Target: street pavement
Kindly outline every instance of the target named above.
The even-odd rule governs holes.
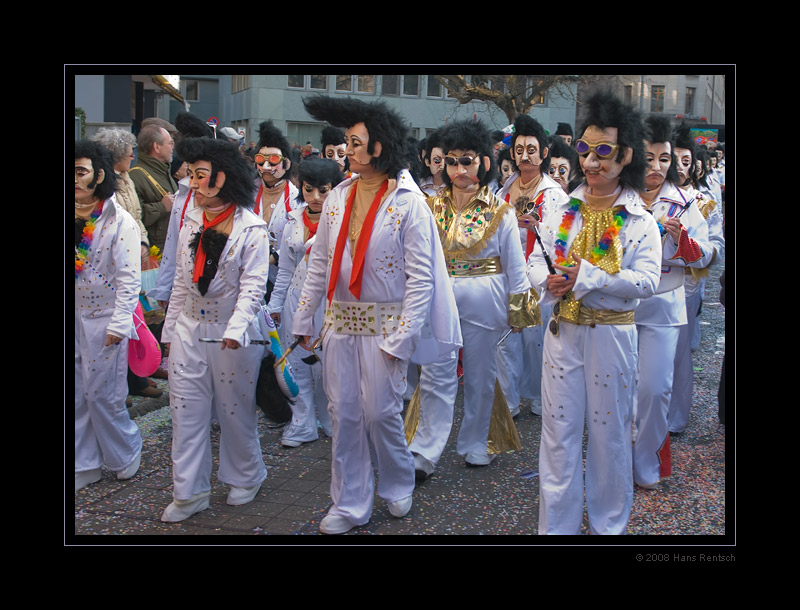
[[[318,525],[330,506],[331,439],[324,437],[295,449],[280,446],[280,430],[259,419],[263,453],[269,474],[254,502],[236,507],[226,505],[227,488],[213,478],[210,508],[180,523],[162,523],[158,517],[171,500],[172,489],[170,451],[171,427],[168,403],[168,382],[158,380],[165,393],[159,399],[137,399],[131,409],[144,437],[141,469],[131,480],[119,481],[105,469],[101,481],[74,493],[74,525],[69,518],[69,499],[66,506],[65,545],[261,544],[270,545],[315,544],[388,544],[432,545],[481,544],[506,545],[582,545],[599,542],[598,537],[583,536],[544,540],[537,536],[538,506],[538,454],[541,418],[531,413],[526,401],[515,421],[523,447],[520,451],[501,455],[489,466],[471,469],[455,451],[455,441],[463,411],[463,394],[459,391],[452,433],[436,473],[415,489],[412,509],[404,519],[392,518],[384,501],[376,496],[371,521],[341,536],[321,536]],[[626,544],[669,545],[684,543],[729,547],[735,532],[725,518],[735,498],[726,493],[726,428],[717,418],[717,392],[725,343],[725,312],[719,301],[719,267],[714,268],[708,281],[701,319],[703,337],[695,357],[695,402],[688,431],[672,438],[673,472],[655,491],[636,488]],[[215,427],[211,434],[216,462],[220,430]],[[65,495],[68,499],[70,478],[65,478]],[[589,534],[586,522],[582,533]]]

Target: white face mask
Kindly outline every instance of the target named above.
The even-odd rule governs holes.
[[[326,158],[337,162],[342,170],[344,170],[346,158],[346,146],[344,143],[337,145],[327,145],[325,149],[325,156]]]

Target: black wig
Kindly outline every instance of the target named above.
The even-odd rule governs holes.
[[[623,147],[628,147],[632,149],[632,155],[631,162],[622,169],[619,177],[621,185],[639,191],[644,190],[644,178],[647,167],[644,146],[644,129],[641,115],[631,106],[627,105],[614,95],[608,92],[601,92],[592,96],[586,103],[587,112],[583,124],[582,133],[590,126],[594,126],[600,129],[617,128],[617,143],[621,146],[616,160],[620,161],[624,155]]]
[[[568,186],[570,192],[579,185],[583,178],[583,176],[577,151],[572,146],[568,144],[559,136],[555,136],[552,140],[550,148],[549,160],[556,158],[566,158],[570,164],[571,172],[567,180]]]
[[[695,178],[695,183],[698,188],[701,186],[708,188],[709,187],[708,176],[710,169],[710,162],[711,153],[699,145],[693,155],[695,162],[695,169],[696,173]],[[696,169],[697,161],[700,161],[702,167],[698,170]]]
[[[427,136],[422,142],[423,147],[420,152],[420,158],[422,159],[421,174],[420,173],[422,179],[429,178],[432,174],[428,165],[431,161],[432,152],[434,148],[442,148],[442,144],[440,134],[440,130],[437,129]]]
[[[414,181],[419,185],[422,178],[422,170],[425,165],[418,153],[420,141],[410,136],[407,137],[406,156],[406,166]]]
[[[323,154],[327,145],[337,146],[345,143],[345,138],[343,130],[339,128],[331,126],[327,126],[323,128],[321,135],[321,143]]]
[[[556,131],[554,135],[560,136],[565,135],[569,136],[573,136],[573,130],[571,125],[563,122],[558,122]]]
[[[368,102],[351,98],[334,98],[322,95],[303,98],[305,109],[312,118],[346,129],[363,122],[369,134],[367,152],[373,156],[375,142],[380,142],[382,149],[380,156],[372,158],[372,165],[376,171],[393,177],[408,166],[407,139],[409,132],[408,128],[399,114],[380,101]]]
[[[257,149],[265,148],[277,148],[281,150],[281,153],[284,157],[284,163],[291,158],[291,148],[287,139],[283,134],[271,121],[267,120],[259,124],[259,137],[257,145]]]
[[[498,172],[493,153],[493,143],[490,133],[480,121],[464,120],[452,122],[438,130],[437,134],[440,139],[440,145],[445,155],[454,150],[469,151],[474,151],[481,157],[481,161],[478,176],[481,186],[485,186],[497,177]],[[451,181],[446,168],[442,174],[446,184],[450,185]],[[490,169],[486,171],[483,160],[484,156],[490,160]]]
[[[549,140],[547,133],[541,124],[535,119],[527,115],[523,114],[517,116],[514,122],[514,131],[510,143],[510,147],[513,152],[516,140],[518,136],[529,136],[536,137],[539,144],[540,154],[542,161],[540,168],[541,174],[546,174],[549,168],[551,154],[544,156],[544,149],[548,148]],[[514,162],[514,167],[517,167],[516,162]]]
[[[212,166],[212,174],[210,178],[210,184],[215,184],[218,171],[224,172],[226,179],[219,192],[219,198],[224,202],[244,206],[249,206],[253,204],[255,190],[249,166],[236,145],[226,140],[207,138],[182,138],[178,144],[178,152],[181,158],[190,164],[200,161],[209,161]]]
[[[204,137],[214,138],[214,130],[204,121],[195,115],[185,111],[180,111],[175,118],[175,126],[182,138],[195,137],[195,138]]]
[[[75,142],[75,159],[86,158],[91,160],[94,173],[94,179],[89,186],[95,188],[94,194],[99,200],[104,201],[113,195],[116,190],[117,182],[112,153],[107,149],[96,142],[84,139]],[[101,169],[104,174],[103,182],[97,183],[98,175]]]
[[[645,119],[645,129],[644,140],[652,144],[657,143],[670,144],[671,163],[665,179],[675,184],[679,182],[679,177],[676,165],[676,159],[674,151],[675,145],[673,141],[673,132],[671,124],[668,117],[661,115],[656,115],[650,114]]]
[[[690,170],[690,179],[693,184],[697,184],[697,171],[695,162],[697,159],[697,146],[690,133],[690,126],[683,122],[674,130],[674,148],[688,149],[692,155]]]
[[[303,185],[306,184],[318,188],[330,184],[333,188],[343,180],[343,176],[339,168],[338,163],[330,159],[320,158],[310,158],[299,163],[297,173],[298,184],[299,186],[297,198],[298,201],[304,201],[303,192]]]
[[[497,159],[498,169],[502,166],[502,161],[509,161],[513,167],[515,165],[511,156],[511,150],[507,147],[503,147],[498,154]]]

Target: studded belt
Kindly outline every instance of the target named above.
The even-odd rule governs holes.
[[[405,321],[401,318],[402,308],[402,303],[377,303],[355,302],[342,302],[333,300],[329,308],[326,308],[324,325],[336,333],[354,335],[375,336],[392,334],[405,325]]]
[[[196,295],[188,294],[184,304],[182,313],[190,319],[202,322],[211,323],[227,323],[235,311],[236,303],[236,297],[230,298],[208,299]]]

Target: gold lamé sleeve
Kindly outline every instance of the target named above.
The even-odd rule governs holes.
[[[539,295],[532,286],[528,292],[509,295],[509,326],[516,328],[523,328],[542,325],[541,309],[538,303]]]

